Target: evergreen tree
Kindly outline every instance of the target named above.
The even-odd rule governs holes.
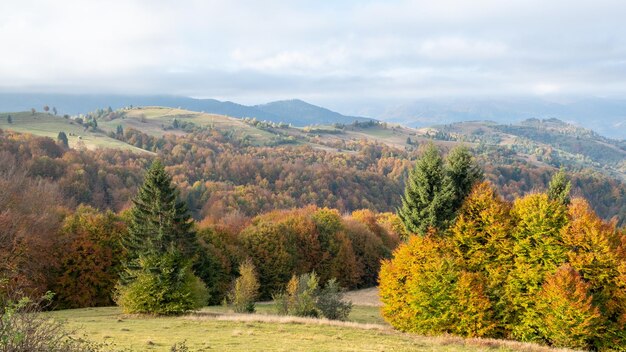
[[[13,120],[12,121],[12,117],[13,116],[9,115],[8,114],[7,119],[8,124],[12,124]]]
[[[472,191],[472,187],[478,182],[482,181],[484,177],[483,172],[474,159],[467,147],[456,147],[447,155],[447,174],[450,179],[450,183],[454,197],[452,205],[452,211],[455,213],[461,206],[465,199],[470,193]]]
[[[122,125],[117,125],[116,132],[117,136],[120,137],[118,136],[123,136],[124,132],[123,127]]]
[[[197,246],[195,233],[192,228],[192,222],[186,204],[178,200],[178,192],[172,184],[171,176],[165,170],[161,161],[157,160],[152,163],[145,177],[144,182],[133,202],[134,206],[130,211],[129,235],[125,242],[130,257],[137,257],[140,253],[149,252],[160,253],[166,251],[172,244],[187,256],[193,255]]]
[[[178,200],[178,194],[161,162],[157,159],[148,170],[142,187],[133,201],[134,205],[130,212],[128,236],[123,242],[128,254],[124,272],[118,285],[116,301],[129,313],[179,314],[198,307],[207,301],[206,288],[192,272],[191,264],[197,247],[195,235],[186,205]]]
[[[408,177],[404,195],[402,199],[402,205],[398,210],[398,214],[408,232],[424,235],[428,232],[429,228],[444,229],[451,217],[451,204],[454,198],[454,194],[445,170],[443,160],[435,144],[429,144]]]
[[[549,199],[553,201],[557,201],[564,205],[569,205],[570,201],[571,182],[568,180],[566,175],[563,169],[560,169],[552,178],[549,184],[548,195]]]
[[[64,147],[68,148],[69,146],[68,138],[65,132],[61,131],[62,132],[59,132],[57,139]]]

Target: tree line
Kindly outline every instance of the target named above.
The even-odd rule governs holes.
[[[388,258],[399,241],[399,219],[394,215],[363,210],[342,216],[338,210],[313,206],[269,212],[250,219],[241,219],[236,212],[217,221],[194,222],[164,166],[158,159],[150,167],[131,207],[119,213],[101,211],[84,204],[73,210],[63,206],[62,198],[54,185],[34,181],[19,174],[5,175],[0,185],[4,190],[0,205],[0,223],[2,231],[0,275],[13,290],[18,289],[26,295],[36,297],[48,291],[55,292],[55,308],[72,308],[110,305],[117,302],[130,312],[145,312],[165,314],[181,313],[201,305],[222,303],[239,274],[239,265],[248,260],[255,266],[260,286],[258,298],[268,299],[284,290],[291,276],[315,272],[323,283],[335,278],[345,288],[369,287],[376,284],[381,258]],[[147,297],[163,301],[149,301]]]
[[[501,197],[491,183],[482,181],[479,174],[463,173],[467,187],[456,186],[450,193],[455,168],[454,153],[450,155],[445,164],[437,150],[431,147],[416,164],[411,174],[399,213],[406,228],[412,230],[407,242],[395,249],[393,259],[384,261],[380,274],[380,290],[384,318],[397,329],[425,334],[452,334],[471,337],[503,338],[542,343],[554,346],[596,350],[622,350],[626,341],[626,229],[617,227],[617,221],[607,222],[598,217],[584,198],[570,196],[571,184],[562,170],[553,176],[546,192],[536,192],[508,201]]]

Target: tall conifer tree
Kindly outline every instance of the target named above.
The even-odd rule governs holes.
[[[157,160],[152,163],[145,177],[144,182],[133,202],[134,206],[130,211],[129,236],[125,243],[130,257],[136,256],[141,253],[152,252],[163,252],[172,244],[186,255],[192,255],[196,247],[196,237],[192,227],[191,219],[186,204],[178,200],[178,192],[172,184],[171,176],[165,170],[161,162]]]
[[[471,192],[474,185],[484,179],[483,171],[476,163],[468,148],[461,146],[451,150],[447,157],[447,174],[450,179],[450,185],[453,189],[454,198],[452,204],[452,212],[455,213],[460,209],[465,199]]]
[[[569,205],[570,201],[571,182],[568,180],[566,175],[563,169],[560,169],[552,178],[549,184],[548,195],[549,199],[560,203],[564,205]]]
[[[448,185],[449,179],[447,178],[443,160],[436,146],[431,143],[426,148],[422,156],[417,162],[414,168],[410,173],[406,184],[405,193],[402,199],[402,205],[397,211],[408,232],[425,235],[431,227],[437,229],[444,228],[450,217],[450,204],[453,198],[452,187]]]
[[[196,250],[196,238],[189,213],[185,204],[178,201],[178,194],[161,162],[156,159],[145,176],[144,183],[133,201],[134,205],[130,213],[128,236],[123,242],[128,254],[124,272],[118,285],[116,300],[127,313],[178,314],[202,306],[207,300],[206,288],[192,272],[191,268],[193,256]]]
[[[464,147],[459,147],[452,150],[448,156],[445,163],[435,145],[431,143],[426,148],[422,156],[417,162],[407,181],[404,195],[402,199],[402,207],[398,210],[398,214],[408,232],[425,235],[429,228],[443,230],[453,221],[464,200],[470,193],[474,185],[483,179],[483,172],[476,163],[468,149]]]

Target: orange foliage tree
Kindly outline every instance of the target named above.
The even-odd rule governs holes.
[[[60,264],[57,272],[53,290],[57,295],[58,307],[69,308],[104,306],[113,304],[112,291],[119,278],[124,252],[120,243],[127,230],[125,224],[120,217],[111,212],[100,213],[91,207],[80,206],[75,213],[67,217],[60,232],[60,244],[56,249]]]

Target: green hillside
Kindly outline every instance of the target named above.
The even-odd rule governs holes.
[[[153,136],[159,137],[167,133],[180,134],[185,134],[184,129],[177,129],[172,126],[175,120],[182,124],[189,123],[205,128],[212,128],[224,132],[230,132],[237,138],[249,138],[252,144],[259,145],[266,143],[273,137],[273,134],[251,126],[239,119],[222,115],[209,114],[200,112],[195,112],[176,108],[160,107],[142,107],[122,110],[121,116],[113,119],[101,118],[99,126],[108,131],[115,131],[118,125],[121,125],[124,129],[133,128]]]
[[[70,148],[76,148],[82,145],[88,149],[103,148],[114,148],[127,149],[141,151],[140,149],[134,147],[110,137],[104,131],[99,132],[88,129],[71,119],[44,113],[19,112],[15,113],[0,113],[0,129],[13,131],[23,133],[30,133],[39,136],[49,137],[56,140],[59,132],[65,132],[68,138]],[[8,116],[11,116],[12,123],[8,123]]]

